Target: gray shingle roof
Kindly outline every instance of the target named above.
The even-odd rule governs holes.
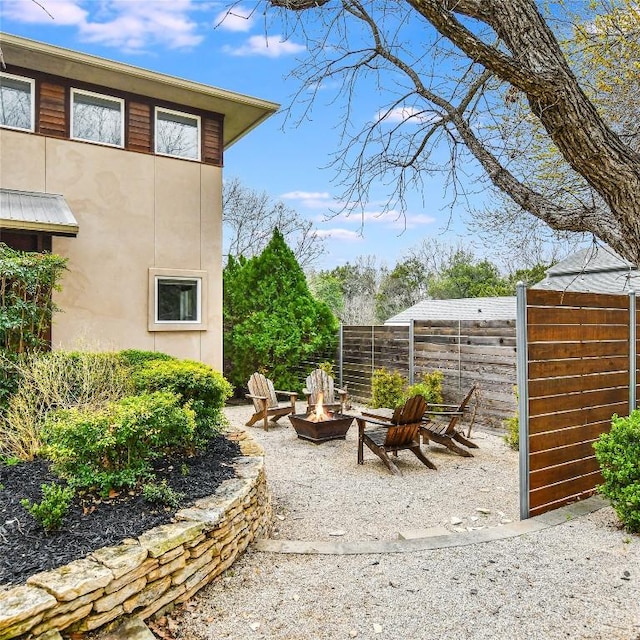
[[[546,277],[531,288],[554,290],[601,293],[626,293],[631,290],[640,290],[640,273],[631,262],[623,258],[608,248],[600,247],[591,247],[574,253],[548,270]]]
[[[498,297],[468,298],[441,300],[424,300],[387,320],[384,324],[407,324],[412,320],[512,320],[516,318],[516,296],[511,296]]]

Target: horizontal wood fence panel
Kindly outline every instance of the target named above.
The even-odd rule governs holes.
[[[629,299],[628,295],[585,293],[529,289],[527,292],[527,306],[547,306],[556,307],[560,306],[582,308],[589,307],[593,307],[597,309],[608,308],[629,309]]]
[[[529,412],[531,417],[538,416],[577,409],[582,409],[627,402],[628,398],[628,386],[623,388],[616,388],[587,391],[577,393],[554,396],[529,400]]]
[[[596,440],[589,440],[578,443],[554,448],[534,453],[530,455],[530,470],[535,471],[590,457],[594,455],[593,444]]]
[[[593,454],[591,457],[581,458],[577,460],[573,460],[553,467],[549,467],[534,471],[532,470],[530,474],[530,490],[532,491],[555,484],[593,473],[600,470],[599,464]]]
[[[585,425],[578,426],[537,434],[530,435],[529,440],[530,445],[529,451],[531,455],[560,447],[569,446],[592,441],[598,438],[601,433],[609,432],[611,424],[611,418]]]
[[[575,341],[620,340],[629,340],[629,327],[621,325],[528,325],[527,332],[529,342],[534,342],[539,341],[543,342],[558,341],[562,342]]]
[[[583,308],[579,309],[562,307],[552,308],[528,307],[527,312],[527,325],[619,325],[628,326],[628,309],[595,309],[591,308],[587,309]]]
[[[538,361],[529,363],[529,376],[530,380],[542,378],[555,378],[576,375],[628,371],[629,367],[629,361],[628,357],[616,356],[615,357],[587,358],[583,359],[557,360]]]
[[[572,342],[534,343],[528,344],[528,356],[530,361],[543,360],[551,360],[571,358],[579,358],[626,355],[628,356],[629,348],[628,339],[615,341],[609,340],[602,340],[595,342],[582,342],[578,341]]]
[[[610,421],[613,414],[626,415],[625,412],[628,408],[628,403],[624,402],[598,407],[590,407],[583,409],[540,416],[530,417],[529,424],[529,430],[530,436],[548,431],[554,431],[574,427],[578,427],[598,422],[606,421]]]
[[[568,393],[626,386],[630,377],[627,370],[622,372],[608,372],[606,373],[598,372],[594,374],[557,378],[543,378],[529,381],[529,400],[541,397],[558,395]]]
[[[589,494],[593,492],[597,484],[602,483],[602,474],[598,471],[595,472],[530,491],[530,506],[531,510],[550,504],[565,500],[575,500],[577,496],[584,494]]]

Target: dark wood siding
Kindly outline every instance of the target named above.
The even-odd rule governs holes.
[[[223,123],[222,118],[216,118],[204,117],[203,122],[203,162],[221,167],[223,163],[223,143],[222,139],[223,131]]]
[[[130,101],[128,105],[127,115],[128,119],[127,126],[127,149],[148,153],[152,152],[152,113],[151,106],[146,103]]]
[[[46,136],[61,137],[68,136],[66,98],[67,93],[65,86],[47,81],[42,81],[39,85],[38,126],[38,132]]]

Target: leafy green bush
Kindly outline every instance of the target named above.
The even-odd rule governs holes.
[[[170,360],[175,361],[178,359],[166,353],[132,349],[127,349],[119,352],[119,356],[123,359],[126,365],[132,369],[136,369],[145,364],[152,361],[165,361]]]
[[[185,495],[174,490],[168,485],[166,480],[164,480],[160,483],[149,483],[144,485],[142,494],[145,501],[156,504],[162,504],[171,507],[178,507],[183,496]]]
[[[188,403],[195,413],[196,421],[196,444],[200,445],[218,434],[226,424],[222,411],[225,401],[231,396],[232,390],[231,386],[220,373],[204,363],[188,360],[151,360],[141,364],[133,373],[132,378],[137,390],[141,392],[168,391],[179,395],[184,403]]]
[[[334,363],[330,361],[324,361],[326,362],[321,362],[318,366],[318,368],[325,372],[329,377],[335,378],[335,376]]]
[[[598,487],[599,492],[609,499],[622,523],[630,532],[640,532],[640,410],[635,410],[627,417],[613,416],[611,429],[609,433],[602,434],[594,444],[596,457],[601,467],[604,483]]]
[[[152,460],[176,451],[184,451],[193,448],[195,431],[195,413],[187,406],[181,406],[182,401],[179,395],[166,391],[126,397],[111,403],[100,409],[78,408],[50,411],[43,427],[44,453],[53,461],[54,469],[74,487],[95,487],[105,496],[112,489],[135,485],[140,479],[150,477]]]
[[[4,410],[10,397],[17,388],[18,372],[14,366],[18,354],[35,352],[47,348],[46,332],[51,323],[53,315],[58,309],[53,302],[52,292],[60,289],[59,281],[66,267],[66,259],[56,255],[16,251],[0,242],[0,415]]]
[[[511,448],[517,451],[519,450],[519,413],[517,409],[515,415],[505,420],[504,422],[507,432],[504,436],[504,440],[509,446]],[[518,394],[517,387],[514,388],[516,396],[516,402],[518,399]]]
[[[74,489],[70,487],[64,487],[61,485],[53,483],[41,485],[43,499],[38,503],[33,503],[27,499],[20,500],[20,503],[41,525],[47,532],[59,529],[73,499],[75,495]]]
[[[423,372],[422,381],[410,386],[406,391],[404,395],[405,400],[416,395],[422,395],[428,404],[440,404],[443,402],[442,389],[442,385],[444,378],[444,374],[439,371]]]
[[[54,408],[89,407],[98,408],[111,401],[124,397],[132,390],[129,371],[118,354],[110,353],[53,351],[55,352],[26,354],[20,358],[17,365],[20,373],[20,384],[17,390],[10,398],[4,418],[0,420],[0,451],[26,459],[33,459],[42,445],[40,434],[47,413]]]
[[[404,393],[407,382],[406,378],[396,371],[390,371],[384,368],[381,368],[374,371],[372,378],[372,395],[371,406],[374,408],[386,407],[395,408],[403,402]]]

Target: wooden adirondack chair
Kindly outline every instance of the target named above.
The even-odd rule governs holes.
[[[427,422],[423,424],[420,430],[424,444],[431,440],[446,447],[453,452],[463,457],[473,457],[472,453],[458,445],[458,443],[470,448],[479,448],[477,444],[468,439],[455,428],[457,424],[463,416],[468,404],[476,389],[476,385],[473,385],[459,405],[430,404],[426,412],[429,416]],[[443,410],[430,412],[436,407]],[[439,420],[441,417],[444,421]]]
[[[303,391],[307,397],[307,413],[314,412],[319,393],[323,393],[323,406],[330,411],[338,411],[343,414],[347,400],[347,390],[338,388],[334,386],[334,379],[321,369],[314,369],[305,381],[305,387]]]
[[[388,455],[389,451],[397,455],[398,451],[407,449],[413,452],[420,461],[428,467],[435,470],[436,466],[424,455],[420,447],[419,429],[427,407],[423,396],[413,396],[391,414],[389,420],[378,419],[364,414],[357,419],[359,431],[358,450],[358,464],[363,464],[363,449],[365,445],[382,460],[389,470],[395,475],[402,475],[400,470]],[[372,429],[365,429],[367,423],[377,425]]]
[[[269,417],[275,423],[280,417],[291,414],[295,414],[296,409],[295,404],[297,397],[297,393],[286,391],[276,391],[272,381],[259,372],[252,374],[248,382],[249,393],[245,397],[253,401],[255,412],[246,424],[247,426],[251,426],[256,422],[261,419],[263,420],[263,428],[267,432]],[[285,395],[289,396],[289,404],[285,405],[281,405],[278,400],[278,395]]]

